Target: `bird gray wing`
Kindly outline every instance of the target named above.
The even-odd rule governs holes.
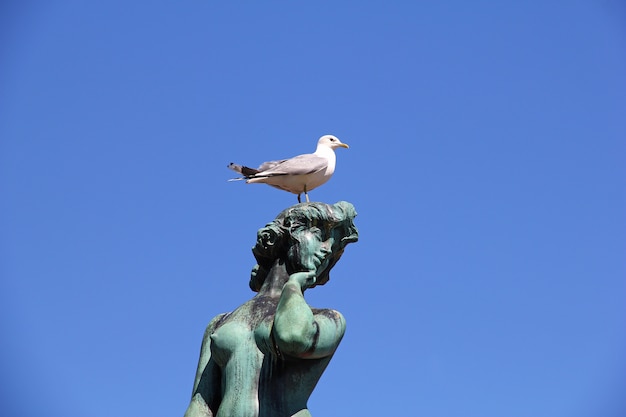
[[[288,175],[304,175],[319,171],[326,168],[328,164],[327,159],[313,154],[307,154],[303,155],[300,155],[293,158],[281,161],[272,161],[278,163],[265,170],[259,169],[269,163],[267,162],[258,167],[260,172],[254,176],[258,177]]]
[[[288,159],[284,159],[282,160],[270,161],[262,163],[256,170],[260,172],[272,169],[280,164],[284,163]]]

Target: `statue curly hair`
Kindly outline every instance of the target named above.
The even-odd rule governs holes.
[[[346,245],[358,241],[358,231],[353,222],[357,213],[352,204],[341,201],[333,205],[322,203],[302,203],[289,208],[280,213],[276,219],[258,231],[256,245],[251,249],[258,263],[253,269],[250,281],[250,287],[253,291],[258,292],[266,278],[268,272],[276,262],[284,263],[288,273],[316,271],[316,277],[314,285],[324,285],[329,279],[329,272],[340,258]]]

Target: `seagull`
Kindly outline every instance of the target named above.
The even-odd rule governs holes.
[[[336,162],[336,156],[334,150],[338,148],[350,148],[347,144],[343,143],[336,137],[332,135],[324,135],[318,141],[316,151],[311,154],[299,155],[289,159],[265,162],[255,169],[240,165],[231,162],[227,167],[243,175],[241,177],[232,179],[228,181],[246,180],[246,183],[264,183],[271,186],[297,195],[299,204],[301,200],[301,194],[304,193],[307,202],[309,202],[308,192],[326,183],[334,173]]]

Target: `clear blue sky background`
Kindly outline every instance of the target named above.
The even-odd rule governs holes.
[[[324,1],[310,2],[124,1],[3,1],[0,11],[0,273],[0,406],[6,416],[87,417],[182,416],[189,400],[203,330],[212,316],[234,309],[254,294],[247,288],[256,231],[297,200],[295,196],[266,186],[227,182],[229,161],[251,165],[313,151],[318,137],[331,132],[352,147],[338,151],[338,169],[329,183],[310,194],[316,202],[352,201],[358,211],[359,243],[349,246],[327,285],[306,292],[311,305],[339,309],[349,321],[346,336],[308,404],[314,416],[523,417],[624,417],[626,411],[626,7],[621,1]]]

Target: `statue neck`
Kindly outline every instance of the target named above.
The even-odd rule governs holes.
[[[289,274],[287,272],[285,263],[278,259],[271,268],[260,290],[259,289],[258,295],[262,296],[279,297],[282,291],[282,288],[289,278]]]

